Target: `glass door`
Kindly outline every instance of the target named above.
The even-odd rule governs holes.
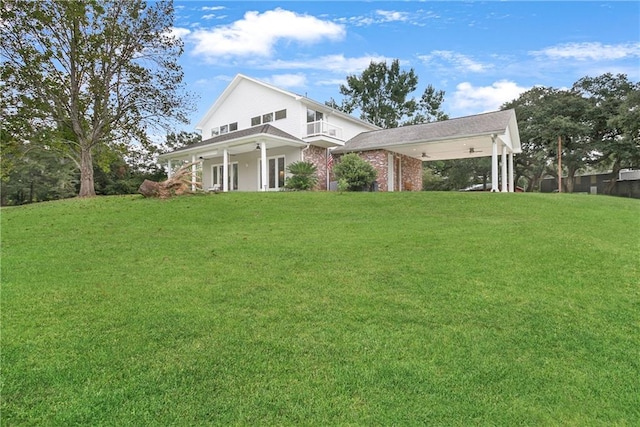
[[[229,187],[228,187],[230,191],[238,189],[238,162],[228,164],[228,179]],[[223,173],[223,164],[212,165],[212,187],[216,187],[220,190],[223,190],[223,183],[222,179]]]
[[[284,188],[285,178],[285,159],[284,155],[279,157],[272,157],[267,160],[267,174],[268,190],[278,190]],[[262,188],[262,180],[260,175],[260,188]]]

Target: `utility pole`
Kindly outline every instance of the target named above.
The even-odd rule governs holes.
[[[562,191],[562,164],[561,143],[561,136],[558,136],[558,192],[561,193]]]

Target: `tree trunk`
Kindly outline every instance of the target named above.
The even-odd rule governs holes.
[[[92,197],[96,196],[94,183],[93,162],[91,148],[83,146],[81,147],[80,170],[81,174],[80,179],[80,190],[78,196],[81,197]]]
[[[160,197],[160,183],[148,180],[145,179],[138,189],[139,193],[146,197]]]
[[[619,176],[619,173],[621,169],[621,163],[619,159],[616,159],[613,166],[612,171],[611,178],[604,190],[604,194],[611,195],[617,183],[617,180]]]

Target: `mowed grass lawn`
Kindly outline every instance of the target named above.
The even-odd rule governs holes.
[[[2,392],[1,425],[420,425],[640,425],[640,201],[602,196],[521,194],[411,193],[229,193],[158,201],[134,196],[71,200],[2,209]]]

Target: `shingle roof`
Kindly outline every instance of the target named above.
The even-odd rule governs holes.
[[[508,126],[510,120],[514,114],[514,110],[505,110],[451,119],[444,121],[379,130],[361,133],[345,143],[345,145],[334,150],[335,153],[367,150],[384,147],[391,147],[395,145],[402,145],[410,143],[427,142],[482,134],[503,133]]]
[[[171,153],[174,153],[199,147],[215,144],[242,138],[254,135],[262,135],[266,134],[292,140],[298,142],[303,142],[303,141],[280,129],[269,124],[261,125],[228,133],[204,140],[200,142],[176,149]]]

